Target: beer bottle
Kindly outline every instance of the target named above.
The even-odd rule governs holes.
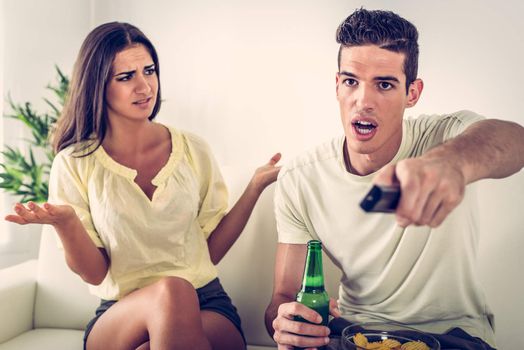
[[[329,297],[324,288],[324,281],[322,259],[322,246],[320,241],[316,240],[312,240],[308,242],[308,248],[301,289],[297,294],[296,301],[318,312],[322,318],[320,325],[328,326],[329,308]],[[294,316],[296,321],[312,323],[299,316]]]

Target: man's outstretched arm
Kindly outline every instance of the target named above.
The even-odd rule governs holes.
[[[439,226],[453,209],[462,201],[466,185],[480,179],[489,178],[502,178],[512,175],[524,167],[524,128],[516,123],[491,119],[477,122],[468,127],[464,132],[452,139],[430,150],[419,157],[406,159],[384,167],[377,175],[373,181],[378,184],[389,185],[400,184],[402,195],[396,212],[398,225],[407,226],[411,224],[420,225]]]

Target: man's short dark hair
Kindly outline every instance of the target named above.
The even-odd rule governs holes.
[[[340,69],[341,52],[343,48],[355,46],[374,45],[384,49],[399,53],[403,53],[405,56],[403,69],[406,76],[406,93],[410,84],[417,78],[418,62],[418,31],[414,25],[405,19],[390,11],[372,10],[370,11],[362,8],[355,11],[341,23],[336,32],[336,39],[340,46],[338,56],[338,68]]]

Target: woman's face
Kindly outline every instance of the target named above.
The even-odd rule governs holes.
[[[108,116],[110,121],[116,118],[124,118],[132,120],[145,120],[151,115],[156,102],[158,90],[158,77],[156,73],[156,68],[152,58],[145,46],[139,44],[131,46],[116,54],[112,67],[112,71],[107,86],[105,98],[107,105]]]

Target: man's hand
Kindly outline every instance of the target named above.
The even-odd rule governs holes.
[[[427,225],[431,227],[438,227],[448,215],[463,199],[466,184],[466,180],[461,170],[457,165],[442,158],[428,155],[416,158],[411,158],[400,161],[396,164],[387,165],[379,171],[373,182],[382,185],[396,185],[401,187],[401,197],[396,212],[397,221],[400,226],[405,227],[412,224],[419,225]]]
[[[273,337],[278,345],[278,350],[287,349],[291,349],[295,346],[306,348],[315,348],[329,344],[329,335],[330,331],[328,327],[320,325],[322,318],[317,312],[298,302],[290,302],[281,304],[278,309],[278,313],[272,324],[274,331]],[[340,317],[340,313],[336,301],[330,297],[330,314],[335,317]],[[313,324],[293,320],[295,316],[299,316]]]

